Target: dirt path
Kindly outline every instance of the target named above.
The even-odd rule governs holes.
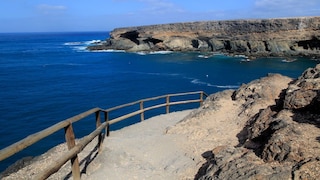
[[[165,179],[178,179],[178,174],[182,173],[183,169],[187,167],[194,166],[193,160],[185,156],[183,151],[179,147],[179,142],[187,139],[179,135],[171,134],[166,134],[166,129],[172,126],[189,114],[192,111],[188,110],[154,117],[141,123],[124,128],[118,131],[111,132],[109,137],[105,140],[104,144],[105,146],[103,151],[89,167],[88,172],[92,171],[83,179]]]
[[[243,122],[235,120],[238,117],[237,106],[231,99],[217,102],[222,107],[216,111],[212,111],[193,117],[188,117],[192,111],[184,111],[172,113],[155,117],[143,122],[111,133],[111,136],[106,139],[104,150],[88,168],[88,173],[82,176],[86,179],[177,179],[194,179],[198,170],[206,160],[200,155],[219,145],[238,145],[238,140],[236,136],[243,127]]]

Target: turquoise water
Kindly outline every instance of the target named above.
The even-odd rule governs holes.
[[[50,126],[55,123],[95,107],[107,108],[145,98],[171,93],[203,90],[209,94],[231,88],[238,88],[241,84],[266,75],[268,73],[280,73],[295,78],[299,76],[306,68],[315,66],[317,62],[308,59],[300,58],[293,62],[285,62],[283,58],[263,58],[253,61],[247,62],[241,57],[230,57],[219,54],[204,56],[199,53],[178,53],[166,52],[147,54],[116,52],[88,52],[84,48],[97,40],[102,40],[108,37],[108,32],[84,32],[82,33],[40,33],[0,34],[0,126],[0,145],[1,149],[31,134]],[[63,141],[63,132],[61,131],[7,160],[0,162],[0,171],[19,158],[38,154]],[[89,117],[86,121],[76,126],[76,136],[80,137],[94,129],[94,117]],[[138,121],[138,117],[112,127],[114,130]],[[150,116],[163,112],[153,112],[146,116]],[[171,110],[179,110],[178,107]]]

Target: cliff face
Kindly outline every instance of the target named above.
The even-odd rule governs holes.
[[[320,17],[303,17],[299,18],[274,19],[254,20],[215,21],[184,23],[180,23],[157,25],[134,27],[114,29],[110,34],[111,37],[101,44],[94,46],[88,48],[91,50],[95,50],[112,49],[130,51],[159,51],[163,50],[174,51],[190,51],[213,52],[218,52],[242,54],[250,56],[306,56],[318,58],[320,53]]]

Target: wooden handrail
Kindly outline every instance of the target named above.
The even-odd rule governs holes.
[[[76,122],[90,115],[95,112],[99,111],[101,109],[97,108],[92,109],[85,112],[70,118],[69,118],[54,125],[41,131],[31,135],[5,148],[0,151],[0,161],[1,161],[24,149],[35,143],[48,136],[62,129],[63,129],[72,123]]]
[[[42,172],[38,173],[37,179],[44,179],[48,177],[52,174],[58,171],[67,161],[71,160],[72,168],[73,179],[80,179],[80,170],[79,163],[77,155],[82,151],[84,147],[88,144],[95,138],[99,136],[98,144],[99,146],[99,152],[101,151],[102,139],[102,131],[105,130],[105,135],[109,136],[109,127],[110,125],[140,114],[141,121],[145,120],[144,119],[144,112],[162,107],[166,107],[166,113],[169,113],[169,107],[173,105],[185,104],[192,103],[200,103],[200,106],[204,100],[204,96],[209,97],[206,93],[202,91],[195,91],[197,92],[192,92],[171,94],[148,98],[107,109],[95,108],[89,110],[72,117],[53,125],[50,127],[29,136],[5,148],[0,151],[0,162],[5,159],[34,144],[44,138],[49,136],[54,133],[62,129],[66,130],[65,131],[65,137],[68,147],[69,151],[64,155],[54,162],[55,163]],[[96,114],[95,115],[96,130],[84,137],[76,144],[75,141],[75,137],[72,124],[79,121],[92,114]],[[135,105],[140,103],[140,109],[134,112],[128,113],[119,117],[109,120],[109,112],[120,109],[126,107]],[[170,102],[170,97],[173,97],[189,95],[193,95],[196,94],[200,94],[199,99],[195,99],[180,101],[176,101]],[[144,102],[146,102],[161,99],[165,99],[166,100],[164,104],[159,104],[148,107],[144,107]],[[100,114],[101,112],[104,113],[105,118],[103,123],[101,123]]]
[[[78,142],[76,146],[71,149],[64,155],[57,160],[56,160],[54,165],[46,168],[45,170],[38,174],[37,178],[35,179],[45,179],[49,177],[52,174],[58,171],[60,168],[62,166],[76,154],[80,153],[94,138],[100,134],[107,125],[106,121],[105,123],[101,124],[101,126],[91,133],[83,138],[80,142]]]
[[[106,111],[110,111],[108,112],[112,111],[126,107],[134,105],[140,103],[142,101],[144,102],[156,100],[167,97],[167,96],[172,97],[188,95],[199,94],[203,93],[207,98],[208,96],[205,92],[201,91],[195,91],[195,92],[179,93],[165,95],[153,97],[140,100],[125,104],[110,108],[105,110]]]

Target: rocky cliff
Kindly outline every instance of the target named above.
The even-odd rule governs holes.
[[[137,52],[138,51],[190,51],[213,52],[219,52],[235,54],[243,54],[249,56],[305,56],[319,58],[320,50],[320,17],[303,17],[299,18],[270,19],[252,20],[212,21],[199,22],[181,23],[121,28],[114,29],[110,34],[110,38],[103,43],[90,47],[89,50],[98,50],[113,49]]]
[[[320,107],[320,65],[306,70],[300,78],[289,83],[288,87],[279,92],[275,87],[270,80],[275,81],[274,77],[269,76],[268,78],[260,79],[244,85],[232,93],[231,97],[234,102],[241,104],[243,109],[239,115],[248,114],[248,120],[245,126],[237,135],[239,142],[237,146],[224,145],[222,146],[213,146],[213,150],[205,152],[202,156],[207,160],[199,170],[195,179],[283,179],[318,179],[320,176]],[[221,96],[221,92],[220,95],[215,95],[208,99],[207,105],[209,109],[214,109],[217,99],[230,98],[230,94]],[[273,105],[263,107],[267,99],[271,97],[276,97]],[[258,105],[261,109],[255,115],[254,113],[256,108],[251,108]],[[283,77],[279,76],[275,79],[283,79]]]

